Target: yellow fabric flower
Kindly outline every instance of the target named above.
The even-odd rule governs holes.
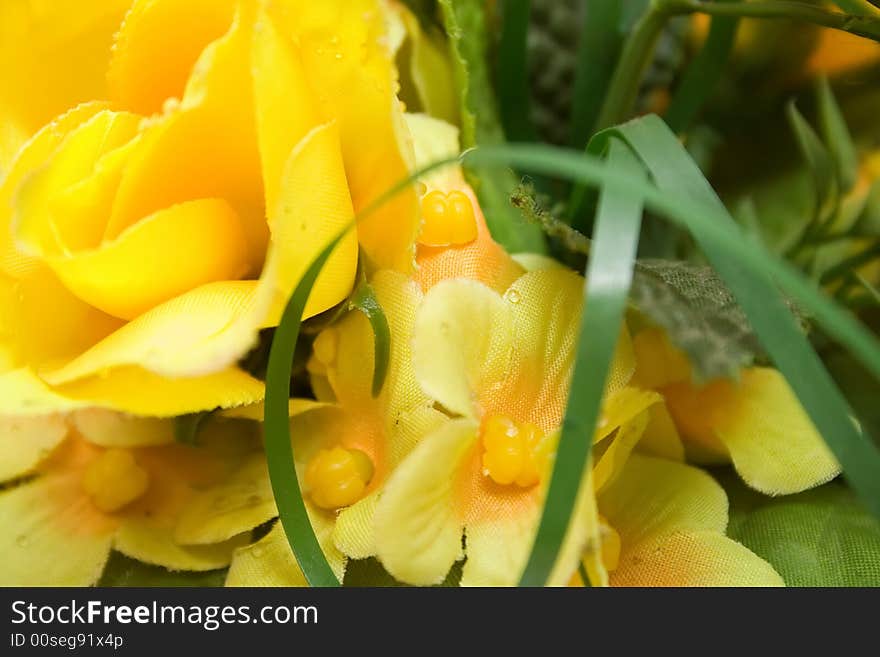
[[[617,479],[597,499],[603,521],[602,566],[598,572],[590,572],[592,561],[584,561],[592,583],[605,581],[609,570],[611,586],[678,586],[780,586],[784,583],[772,566],[735,541],[725,536],[728,518],[728,502],[723,488],[705,472],[691,466],[641,455],[632,455]],[[583,584],[579,574],[573,583]]]
[[[840,467],[820,436],[784,378],[777,370],[766,367],[747,367],[740,372],[739,381],[715,380],[702,385],[693,384],[690,365],[685,354],[675,347],[661,328],[647,328],[634,335],[633,342],[637,366],[632,384],[659,391],[690,458],[701,463],[731,463],[749,486],[771,495],[796,493],[829,481],[840,473]]]
[[[391,348],[386,379],[380,395],[373,397],[374,342],[373,329],[363,314],[353,310],[316,337],[311,367],[319,368],[332,392],[333,403],[296,404],[291,422],[297,471],[309,517],[324,551],[337,576],[342,579],[346,558],[364,559],[376,554],[373,514],[389,474],[422,437],[449,419],[431,406],[431,401],[419,388],[413,372],[410,340],[415,313],[423,295],[411,278],[388,270],[378,272],[370,283],[390,325]],[[282,528],[278,526],[259,542],[237,552],[229,578],[231,585],[291,584],[302,576],[288,548]],[[277,562],[282,556],[288,561],[282,569]],[[206,499],[204,509],[212,506]],[[276,556],[262,559],[263,554]]]
[[[258,0],[134,0],[120,24],[120,3],[57,3],[31,21],[29,1],[2,9],[3,51],[9,61],[26,61],[30,77],[0,96],[0,123],[9,124],[5,138],[32,134],[38,123],[79,103],[31,137],[11,163],[0,164],[5,175],[0,192],[0,342],[6,374],[42,392],[3,399],[0,411],[18,413],[27,402],[60,398],[140,413],[164,415],[251,403],[262,397],[262,385],[236,368],[235,363],[253,344],[259,329],[275,325],[288,296],[311,260],[353,217],[407,175],[413,157],[396,92],[396,75],[384,34],[384,8],[375,0],[293,3]],[[419,216],[414,190],[408,189],[366,217],[335,251],[311,295],[305,315],[312,316],[342,301],[352,288],[360,244],[370,266],[410,271]],[[32,46],[60,51],[68,63],[89,57],[89,65],[73,72],[47,95],[42,94],[42,50],[31,58]],[[48,57],[43,66],[52,68],[59,58]]]
[[[253,523],[246,523],[214,540],[186,546],[174,538],[175,531],[203,488],[231,479],[240,461],[246,462],[259,452],[258,437],[241,422],[211,420],[200,434],[199,447],[174,444],[173,422],[158,418],[139,418],[103,410],[92,409],[73,412],[70,416],[50,415],[21,418],[0,418],[0,481],[7,482],[28,476],[22,483],[8,485],[0,494],[0,585],[86,586],[97,582],[112,548],[138,560],[176,570],[211,570],[229,565],[234,549],[247,542]]]
[[[376,551],[385,568],[397,579],[411,584],[433,584],[441,582],[454,562],[466,554],[461,585],[509,585],[515,583],[523,567],[534,536],[568,392],[582,301],[583,279],[572,272],[559,270],[525,273],[501,295],[476,281],[464,279],[445,280],[433,286],[426,295],[416,317],[412,348],[416,376],[424,391],[449,413],[458,416],[424,438],[391,474],[375,510]],[[554,583],[566,583],[591,532],[596,529],[592,490],[610,484],[646,426],[648,408],[660,398],[654,393],[625,387],[634,367],[628,337],[624,331],[615,359],[600,426],[594,439],[604,448],[592,475],[585,478],[574,519],[553,577]]]

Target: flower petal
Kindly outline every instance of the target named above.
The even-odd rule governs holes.
[[[768,368],[752,368],[744,371],[731,404],[717,409],[715,429],[718,437],[729,451],[735,468],[746,483],[760,491],[773,495],[796,493],[829,481],[840,473],[840,467],[781,374],[777,370]]]
[[[685,450],[677,429],[665,403],[656,403],[649,409],[650,419],[641,439],[635,448],[644,454],[681,462],[685,460]]]
[[[413,335],[413,361],[417,378],[423,390],[450,411],[468,417],[476,417],[476,398],[489,396],[508,376],[514,336],[513,314],[508,306],[499,295],[480,283],[463,279],[440,282],[427,293],[417,313]]]
[[[375,490],[354,504],[341,510],[337,516],[333,532],[333,541],[335,546],[348,557],[354,559],[365,559],[376,554],[374,519],[376,509],[379,498],[379,491]]]
[[[61,396],[93,406],[103,407],[137,415],[168,417],[253,403],[264,398],[264,384],[241,370],[232,368],[208,375],[186,378],[166,378],[137,367],[120,367],[66,384],[54,388]]]
[[[175,542],[187,545],[201,545],[218,543],[248,531],[277,516],[277,512],[264,453],[258,453],[247,459],[237,471],[217,485],[197,493],[186,505],[174,531]]]
[[[607,441],[607,445],[593,467],[596,492],[600,491],[613,482],[623,469],[634,448],[641,438],[648,423],[649,415],[644,410],[637,415],[620,426],[616,433]]]
[[[583,304],[584,278],[569,270],[556,269],[528,272],[511,285],[503,297],[513,313],[515,328],[514,361],[511,366],[512,378],[501,396],[496,396],[495,404],[502,409],[518,409],[511,415],[532,421],[546,431],[552,431],[561,424],[571,378]],[[634,365],[628,333],[623,327],[605,390],[612,392],[623,387],[630,378]]]
[[[26,416],[64,412],[89,405],[87,403],[69,399],[54,392],[38,377],[29,369],[21,368],[7,371],[0,374],[0,414],[10,416]]]
[[[673,533],[703,530],[723,533],[727,524],[727,498],[723,489],[707,474],[697,468],[674,462],[633,454],[619,476],[599,497],[599,511],[619,534],[624,547],[646,544]]]
[[[0,538],[0,586],[88,586],[97,582],[109,556],[116,524],[96,511],[79,487],[79,479],[75,476],[46,476],[0,493],[0,524],[3,528]]]
[[[91,443],[105,447],[121,447],[125,448],[153,446],[172,443],[175,441],[174,422],[168,419],[130,415],[109,410],[96,408],[90,408],[75,411],[70,415],[73,426],[81,436]]]
[[[49,415],[45,416],[0,416],[0,483],[5,482],[29,473],[61,443],[67,435],[68,427],[63,417],[59,415]]]
[[[206,283],[238,279],[250,269],[244,229],[234,209],[222,199],[201,199],[182,203],[160,210],[125,230],[114,240],[106,241],[96,248],[54,256],[47,259],[50,265],[68,289],[81,299],[111,315],[130,320],[161,303]]]
[[[149,564],[161,566],[171,570],[204,571],[226,567],[231,561],[233,552],[236,548],[246,544],[248,539],[248,535],[241,535],[225,542],[208,545],[185,546],[175,542],[171,528],[142,518],[127,518],[121,522],[114,541],[114,548],[130,557]]]
[[[168,97],[181,98],[190,72],[206,46],[226,32],[232,21],[236,4],[235,0],[134,0],[115,38],[112,58],[107,75],[112,99],[121,106],[147,116],[159,112]]]
[[[378,401],[372,396],[372,388],[375,352],[373,330],[363,313],[352,311],[330,330],[336,343],[334,360],[327,365],[327,374],[339,403],[351,411],[370,408],[381,413],[390,427],[394,426],[399,413],[419,405],[426,405],[429,401],[417,383],[413,369],[411,340],[417,307],[423,298],[420,290],[408,277],[393,271],[386,270],[377,273],[370,283],[389,325],[390,339],[389,361],[385,381]]]
[[[375,0],[325,0],[319,3],[291,4],[273,3],[269,9],[282,34],[289,34],[298,45],[307,79],[325,121],[335,119],[338,124],[346,174],[355,211],[361,212],[408,176],[411,153],[399,103],[395,97],[396,75],[385,40],[384,15]],[[413,245],[418,227],[418,203],[413,185],[408,187],[361,219],[358,225],[358,238],[370,261],[379,269],[396,269],[407,274],[412,269],[414,257]]]
[[[277,522],[263,538],[253,544],[237,549],[234,553],[225,583],[229,587],[307,587],[308,583],[294,557],[280,522]]]
[[[296,205],[292,201],[273,228],[273,241],[261,281],[231,281],[206,284],[162,304],[135,319],[62,368],[47,374],[45,378],[56,385],[94,374],[102,370],[125,365],[136,365],[165,376],[190,376],[214,372],[233,363],[253,345],[260,327],[276,324],[290,293],[308,264],[306,254],[301,251],[303,229],[295,218],[301,216],[318,217],[327,224],[318,232],[330,237],[349,217],[331,201],[342,182],[336,185],[325,156],[333,152],[333,135],[328,125],[311,132],[292,154],[289,162],[287,183],[309,183],[310,194],[298,196]],[[305,314],[318,312],[339,301],[350,288],[355,260],[345,261],[345,268],[351,269],[351,276],[332,266],[321,275]],[[324,174],[329,177],[319,185],[310,176]],[[324,242],[310,242],[315,250]],[[342,244],[355,248],[354,241]],[[285,227],[292,222],[297,223],[295,228]]]
[[[524,506],[521,513],[514,515],[498,515],[494,517],[487,517],[468,523],[465,530],[467,559],[462,570],[461,586],[515,586],[524,567],[534,540],[541,509],[539,504]]]
[[[456,512],[455,487],[456,474],[477,439],[477,427],[470,420],[457,420],[448,423],[424,439],[395,470],[387,482],[375,514],[376,547],[379,558],[388,571],[400,581],[420,585],[437,584],[442,582],[453,563],[462,557],[462,539],[463,522]]]
[[[24,141],[54,117],[79,103],[94,99],[107,97],[105,75],[110,58],[113,36],[129,5],[129,0],[108,0],[104,2],[84,3],[74,0],[59,0],[49,3],[23,0],[0,3],[0,59],[5,62],[0,99],[0,171],[7,170],[7,164]]]
[[[756,586],[784,586],[783,580],[771,565],[738,543],[720,533],[709,531],[694,531],[670,534],[652,543],[639,543],[635,549],[624,548],[619,567],[611,573],[610,582],[612,586],[656,587],[661,586],[683,587]]]
[[[251,19],[240,14],[233,21],[228,32],[204,48],[194,66],[181,102],[168,104],[163,113],[144,123],[140,142],[130,155],[121,179],[105,235],[106,239],[114,239],[130,226],[162,209],[187,201],[203,198],[222,198],[230,203],[241,220],[247,236],[248,261],[254,273],[258,272],[265,256],[268,232],[257,146],[249,56],[252,30]],[[167,0],[159,0],[157,11],[173,10]],[[134,40],[163,39],[159,35],[141,34]]]

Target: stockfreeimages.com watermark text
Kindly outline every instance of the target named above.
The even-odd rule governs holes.
[[[21,600],[12,602],[12,625],[23,625],[85,624],[124,625],[136,624],[151,625],[175,624],[199,626],[208,631],[214,631],[225,625],[254,624],[318,624],[318,608],[313,605],[292,606],[270,605],[254,608],[249,605],[178,605],[161,604],[157,601],[140,605],[107,604],[99,600],[80,602],[75,600],[62,604],[36,604]]]

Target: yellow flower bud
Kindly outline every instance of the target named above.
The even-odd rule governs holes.
[[[370,457],[360,450],[350,450],[338,446],[331,449],[320,450],[309,462],[305,475],[305,484],[313,502],[318,506],[325,509],[338,509],[353,504],[363,497],[366,488],[373,476],[374,468]]]
[[[484,449],[482,461],[484,474],[499,484],[506,485],[514,483],[521,487],[529,487],[538,483],[550,457],[553,442],[533,423],[517,423],[506,416],[492,416],[483,423],[481,433]]]
[[[458,190],[447,193],[438,190],[434,190],[424,195],[421,202],[423,224],[419,239],[420,243],[429,246],[441,246],[465,244],[474,241],[477,237],[477,225],[472,202],[466,194]]]

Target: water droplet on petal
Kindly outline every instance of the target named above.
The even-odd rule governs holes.
[[[516,304],[520,302],[521,296],[520,292],[514,289],[510,289],[505,294],[505,299],[512,304]]]
[[[253,545],[251,552],[253,557],[259,559],[263,557],[264,551],[263,547],[258,545]]]
[[[25,534],[18,535],[15,540],[15,543],[18,547],[23,548],[27,547],[29,540],[28,536]]]

